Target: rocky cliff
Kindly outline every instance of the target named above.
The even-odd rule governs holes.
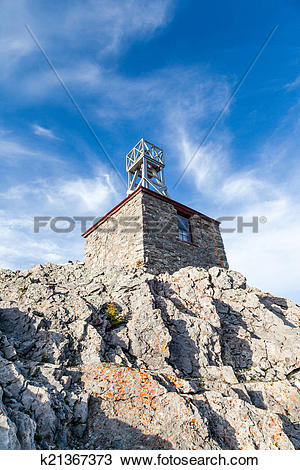
[[[141,269],[92,275],[83,263],[47,264],[23,271],[0,270],[0,448],[9,449],[300,449],[300,375],[299,306],[289,300],[278,298],[247,286],[245,278],[237,272],[220,269],[183,268],[173,274],[152,275]]]

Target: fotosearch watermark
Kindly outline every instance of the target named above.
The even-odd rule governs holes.
[[[253,233],[259,233],[259,228],[261,224],[267,224],[267,216],[252,216],[249,220],[249,217],[239,216],[223,216],[215,219],[221,223],[220,228],[220,233],[243,233],[245,228],[250,228]],[[235,225],[231,227],[224,227],[226,222]]]
[[[34,233],[40,233],[41,229],[47,229],[59,234],[69,233],[79,228],[82,234],[88,230],[88,229],[101,220],[101,217],[87,216],[58,216],[54,217],[48,216],[35,216],[33,225]],[[267,216],[222,216],[216,219],[220,224],[220,233],[243,233],[247,231],[254,233],[258,233],[261,226],[267,223]],[[112,216],[105,220],[105,224],[100,224],[98,229],[103,232],[110,233],[118,231],[119,232],[136,233],[142,229],[143,225],[141,219],[137,216],[125,216],[116,218]],[[147,230],[154,232],[163,232],[168,233],[174,230],[174,219],[169,219],[162,222],[148,219],[147,222]],[[203,224],[207,223],[206,219],[201,219]]]

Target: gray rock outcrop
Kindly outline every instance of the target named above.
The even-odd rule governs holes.
[[[0,449],[300,449],[300,352],[299,307],[295,303],[249,287],[240,273],[216,267],[208,269],[188,267],[171,274],[152,275],[141,269],[124,270],[94,274],[82,263],[69,263],[63,265],[41,264],[27,271],[0,270]]]

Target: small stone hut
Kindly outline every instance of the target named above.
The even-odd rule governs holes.
[[[171,273],[185,266],[208,267],[215,266],[228,267],[225,251],[219,228],[219,222],[158,192],[140,185],[115,207],[83,234],[86,241],[85,252],[85,262],[92,270],[97,271],[124,268],[140,267],[144,266],[150,272],[157,273],[167,271]]]

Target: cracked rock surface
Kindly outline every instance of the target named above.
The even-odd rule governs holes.
[[[172,274],[153,275],[141,269],[91,273],[82,262],[38,265],[27,271],[0,270],[0,449],[300,449],[300,336],[299,321],[300,307],[291,301],[268,294],[247,286],[245,277],[239,273],[215,267],[208,269],[186,267]]]

